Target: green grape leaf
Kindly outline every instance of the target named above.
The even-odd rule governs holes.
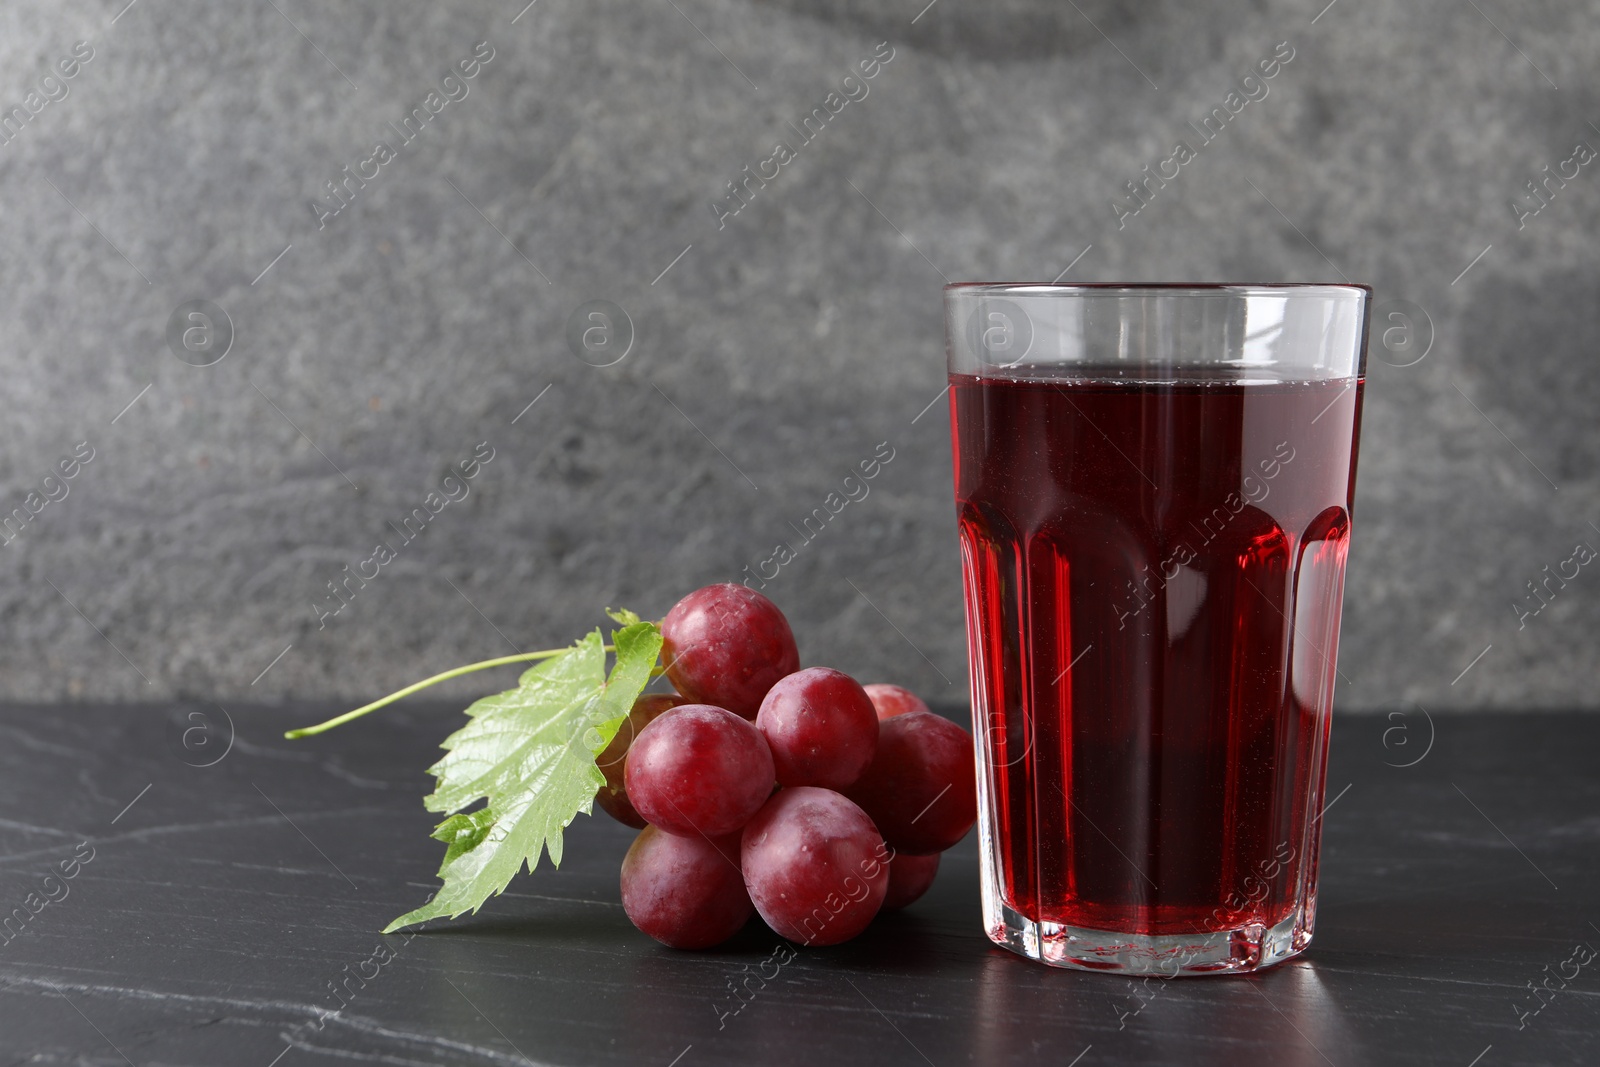
[[[431,919],[475,912],[491,895],[499,895],[525,864],[531,873],[545,850],[557,867],[562,859],[563,831],[580,812],[589,814],[603,779],[595,757],[608,744],[649,680],[663,641],[658,627],[628,611],[611,614],[623,626],[612,634],[616,661],[607,677],[605,648],[598,628],[563,652],[525,671],[514,689],[477,701],[465,710],[470,721],[443,742],[448,753],[429,770],[436,778],[435,791],[423,801],[429,811],[451,813],[432,834],[448,846],[439,874],[444,884],[428,903],[392,921],[385,933]],[[487,802],[476,811],[464,811],[481,800]]]

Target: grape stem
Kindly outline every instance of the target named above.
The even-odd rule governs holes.
[[[378,700],[316,725],[287,731],[284,736],[289,740],[318,735],[404,698],[425,688],[472,672],[515,663],[547,659],[572,651],[568,648],[537,651],[483,661],[455,668],[415,683]],[[614,646],[605,644],[603,651],[615,651]],[[654,668],[651,675],[659,674],[660,668]]]

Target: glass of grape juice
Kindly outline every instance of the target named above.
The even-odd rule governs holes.
[[[1061,967],[1165,975],[1254,971],[1301,953],[1312,937],[1330,718],[1364,379],[1369,288],[1355,285],[1096,285],[956,284],[944,290],[954,459],[978,767],[983,915],[990,939],[1022,955]]]

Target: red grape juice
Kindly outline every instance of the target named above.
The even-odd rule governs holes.
[[[1023,367],[1028,379],[951,375],[956,481],[977,726],[990,739],[980,773],[996,861],[988,875],[1002,902],[1030,921],[1138,935],[1189,935],[1282,923],[1308,900],[1294,937],[1311,924],[1325,763],[1363,379],[1250,383],[1199,376],[1165,384],[1063,376]]]

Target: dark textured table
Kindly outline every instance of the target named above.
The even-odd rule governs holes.
[[[1144,980],[1052,970],[992,948],[979,930],[975,850],[970,839],[951,853],[930,896],[850,944],[771,964],[777,938],[756,923],[723,951],[684,954],[661,948],[631,928],[618,903],[617,868],[631,833],[602,816],[575,823],[561,871],[544,864],[474,916],[413,936],[376,934],[387,920],[427,898],[441,853],[420,803],[436,744],[459,719],[459,706],[405,705],[321,738],[287,743],[280,730],[321,719],[332,707],[240,710],[200,704],[150,708],[0,709],[0,905],[11,912],[0,947],[0,1064],[546,1064],[1035,1064],[1424,1064],[1451,1067],[1600,1063],[1600,776],[1600,717],[1538,713],[1463,717],[1342,717],[1335,726],[1317,939],[1309,954],[1258,977]]]

